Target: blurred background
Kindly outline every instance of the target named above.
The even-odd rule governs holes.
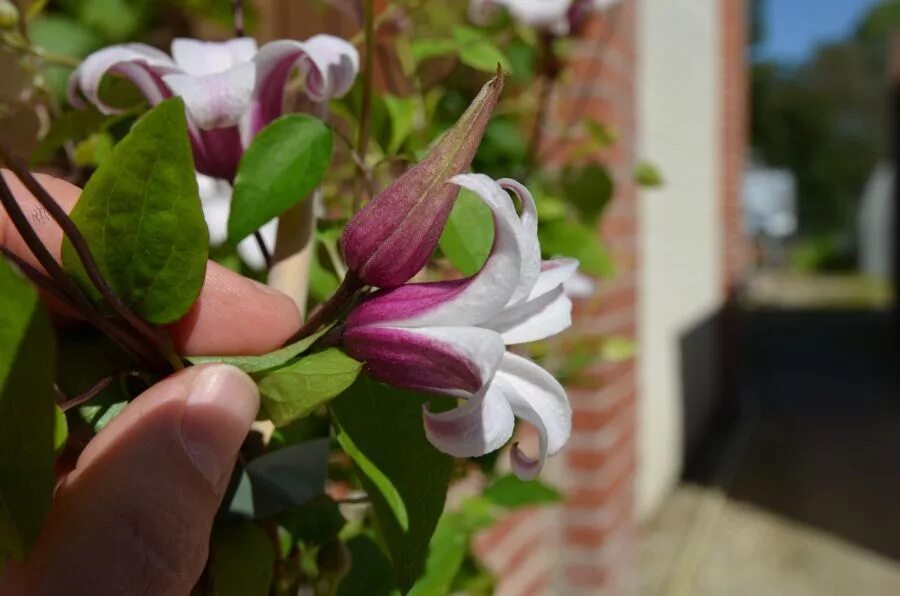
[[[548,92],[549,109],[537,127],[544,168],[565,172],[572,159],[583,159],[584,119],[605,124],[616,139],[589,149],[589,159],[603,164],[607,189],[588,181],[575,190],[603,201],[603,217],[590,220],[587,234],[602,241],[610,272],[577,303],[574,329],[550,353],[604,352],[602,357],[564,377],[575,412],[573,438],[564,453],[549,462],[543,478],[564,496],[554,506],[520,509],[475,538],[477,559],[496,576],[496,594],[788,595],[900,595],[900,406],[896,375],[900,329],[893,309],[898,267],[894,146],[900,137],[900,0],[625,0],[605,3],[566,42],[565,73]],[[40,15],[28,27],[33,43],[56,57],[35,76],[12,50],[0,50],[0,132],[24,154],[47,156],[63,148],[75,162],[90,168],[112,144],[95,135],[73,147],[47,137],[48,124],[63,110],[67,65],[105,45],[137,39],[166,48],[173,36],[227,37],[232,23],[229,3],[215,0],[62,0],[30,3]],[[264,40],[286,37],[303,39],[322,30],[352,36],[358,29],[359,3],[258,0],[248,12],[248,28]],[[439,26],[425,1],[423,10],[380,27],[377,62],[379,86],[399,95],[409,92],[397,75],[397,35]],[[523,144],[499,120],[485,139],[496,151],[478,155],[485,171],[523,168]],[[443,102],[452,122],[453,100],[464,105],[467,90]]]

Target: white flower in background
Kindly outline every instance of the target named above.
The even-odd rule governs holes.
[[[488,24],[499,8],[504,8],[517,21],[521,24],[543,30],[558,36],[564,36],[570,33],[574,23],[580,22],[587,13],[593,10],[605,10],[621,0],[470,0],[469,9],[469,17],[472,22],[481,26]]]
[[[285,40],[271,42],[258,49],[253,38],[239,38],[224,42],[208,42],[191,39],[175,39],[171,45],[172,57],[148,45],[137,43],[111,46],[89,55],[72,74],[69,83],[69,97],[74,106],[82,106],[85,98],[105,113],[115,113],[115,109],[103,102],[99,95],[101,81],[107,73],[123,76],[135,84],[152,106],[175,95],[183,98],[197,173],[219,180],[214,184],[198,178],[211,238],[224,239],[227,205],[230,200],[230,189],[243,151],[262,128],[283,113],[284,94],[289,79],[296,68],[304,80],[306,94],[318,105],[346,93],[352,86],[359,68],[358,51],[345,40],[327,35],[317,35],[304,42]],[[274,226],[266,226],[264,235],[274,240]],[[250,259],[258,264],[262,255],[256,250],[258,257]]]
[[[367,373],[384,382],[406,388],[446,394],[467,399],[463,405],[444,413],[424,412],[426,435],[438,449],[458,457],[479,456],[501,448],[512,436],[516,416],[536,426],[540,437],[540,450],[537,458],[526,457],[516,445],[510,453],[514,472],[522,478],[535,478],[548,455],[556,454],[566,443],[571,433],[571,410],[564,389],[547,371],[528,359],[506,350],[506,346],[544,339],[570,326],[572,305],[561,284],[575,273],[578,262],[569,258],[542,262],[537,233],[537,215],[533,198],[525,187],[512,180],[495,181],[486,176],[474,174],[456,176],[451,181],[476,193],[493,211],[496,234],[488,261],[476,275],[457,281],[409,284],[375,293],[350,314],[342,335],[342,344],[349,355],[364,362]],[[506,190],[514,191],[521,204],[521,217],[517,212]]]

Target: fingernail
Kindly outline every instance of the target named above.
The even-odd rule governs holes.
[[[256,415],[259,404],[258,391],[255,384],[245,373],[234,367],[226,365],[207,365],[198,371],[190,386],[187,400],[181,422],[181,434],[186,453],[197,469],[209,482],[214,489],[220,488],[225,477],[230,471],[239,449]]]

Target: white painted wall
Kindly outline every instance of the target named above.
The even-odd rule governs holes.
[[[638,155],[657,163],[666,181],[663,188],[640,193],[640,215],[639,396],[637,506],[640,518],[652,513],[671,489],[681,471],[686,419],[691,427],[701,422],[712,404],[717,372],[717,335],[711,328],[692,332],[719,309],[722,299],[722,240],[719,180],[719,120],[720,102],[718,2],[690,0],[640,0],[638,18],[638,128]],[[690,363],[684,363],[682,344],[686,340],[692,345]],[[685,371],[692,387],[683,391]],[[686,416],[685,402],[690,403],[691,416]]]

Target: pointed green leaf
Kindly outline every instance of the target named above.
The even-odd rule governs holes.
[[[256,356],[193,356],[187,358],[191,363],[197,365],[209,363],[222,363],[237,367],[248,373],[259,373],[282,366],[311,347],[328,329],[325,329],[289,345],[269,353]]]
[[[651,188],[662,186],[665,183],[662,175],[656,166],[649,162],[643,161],[636,166],[634,172],[634,180],[641,186]]]
[[[549,257],[562,256],[576,258],[580,263],[580,270],[588,274],[598,276],[606,276],[611,275],[613,268],[612,259],[605,247],[600,243],[599,232],[577,221],[565,220],[553,220],[541,224],[539,228],[539,237],[542,250],[545,256]]]
[[[141,317],[152,323],[161,324],[172,322],[185,314],[197,298],[204,280],[208,247],[207,229],[200,204],[182,101],[174,97],[159,104],[142,117],[127,136],[117,145],[88,182],[71,216],[85,238],[103,276],[121,299]],[[71,244],[64,240],[62,261],[65,267],[93,296],[97,296]]]
[[[364,487],[370,496],[380,531],[389,552],[400,590],[407,592],[423,571],[429,543],[443,509],[453,465],[453,458],[438,451],[426,439],[422,421],[422,407],[429,401],[430,396],[386,386],[364,376],[329,405],[338,429],[338,441],[355,464]]]
[[[331,160],[333,147],[332,133],[324,123],[310,115],[292,114],[277,119],[264,128],[255,138],[242,157],[235,181],[228,226],[228,241],[235,244],[293,206],[309,198],[311,192],[319,185],[327,170]]]
[[[353,383],[361,370],[362,364],[351,358],[336,348],[330,348],[299,359],[284,366],[265,373],[258,381],[263,410],[276,425],[281,426],[308,414],[320,406],[338,395]]]
[[[337,596],[400,596],[391,575],[391,563],[370,536],[362,534],[356,536],[347,542],[347,547],[350,551],[351,565],[349,573],[342,578],[337,590]]]
[[[214,530],[210,544],[209,577],[212,596],[265,596],[269,594],[274,575],[276,561],[275,548],[265,531],[261,528],[249,522],[238,522],[217,526]]]
[[[0,560],[7,556],[20,560],[26,555],[36,539],[50,505],[54,482],[55,422],[56,418],[53,388],[55,373],[54,339],[49,319],[39,304],[37,292],[2,259],[0,259]]]
[[[483,493],[483,497],[496,505],[509,509],[554,503],[561,500],[561,493],[537,480],[525,481],[513,475],[506,475],[493,482]]]
[[[440,239],[440,247],[444,254],[463,275],[471,275],[477,272],[485,262],[493,244],[494,226],[491,211],[480,199],[468,190],[462,190],[459,195]]]

